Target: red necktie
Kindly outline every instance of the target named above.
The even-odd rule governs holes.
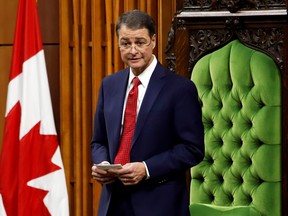
[[[124,165],[129,162],[130,162],[130,152],[132,140],[134,133],[135,126],[137,113],[137,109],[138,89],[138,85],[141,83],[138,77],[135,77],[132,82],[133,82],[133,87],[130,91],[128,95],[124,116],[124,122],[122,134],[120,141],[120,145],[116,156],[114,162],[116,164],[120,164]]]

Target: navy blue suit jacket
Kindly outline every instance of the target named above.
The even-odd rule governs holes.
[[[143,181],[133,188],[132,199],[132,204],[135,208],[136,216],[154,216],[158,215],[181,216],[188,215],[188,205],[189,199],[185,182],[185,170],[197,164],[203,159],[204,151],[204,132],[202,121],[201,108],[198,101],[198,96],[196,88],[192,81],[177,75],[165,68],[158,62],[152,75],[148,86],[140,109],[138,115],[131,150],[131,162],[146,162],[150,175],[150,179]],[[96,164],[106,160],[113,164],[119,145],[121,124],[124,100],[126,91],[129,73],[129,67],[103,79],[99,94],[97,107],[94,122],[94,132],[91,144],[92,150],[92,161]],[[99,216],[106,215],[110,200],[112,191],[111,185],[103,185],[101,195],[99,209]]]

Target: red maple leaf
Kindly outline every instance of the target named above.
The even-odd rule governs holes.
[[[0,187],[0,191],[3,197],[3,200],[7,215],[12,216],[18,215],[25,216],[48,216],[50,214],[47,208],[44,204],[43,199],[49,191],[42,190],[28,186],[27,182],[55,171],[61,168],[54,164],[53,164],[51,160],[58,146],[57,135],[40,135],[40,121],[19,141],[20,118],[21,114],[21,108],[18,102],[6,118],[5,133],[2,152],[2,160],[0,164],[1,172],[5,173],[5,176],[1,176]],[[4,160],[6,164],[2,164]]]

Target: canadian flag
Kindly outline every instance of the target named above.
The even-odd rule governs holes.
[[[19,0],[11,68],[6,108],[5,121],[5,126],[0,163],[0,216],[69,216],[68,198],[64,170],[56,133],[47,76],[45,60],[40,30],[36,0]]]

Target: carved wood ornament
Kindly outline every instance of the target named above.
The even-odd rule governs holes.
[[[166,48],[166,62],[167,66],[170,70],[175,71],[177,54],[177,47],[174,46],[176,34],[181,31],[189,31],[189,55],[187,73],[190,73],[196,61],[204,55],[224,45],[234,39],[238,39],[248,46],[264,52],[273,58],[279,66],[281,71],[283,71],[284,34],[284,30],[280,23],[287,19],[286,5],[284,0],[209,0],[186,0],[183,4],[183,9],[177,12],[177,16],[172,22],[172,26],[168,35],[168,44]],[[273,13],[278,14],[273,16]]]
[[[232,0],[184,0],[183,6],[184,10],[191,10],[189,11],[202,10],[200,11],[206,10],[210,11],[217,10],[227,10],[231,12],[236,12],[240,10],[244,10],[263,9],[273,9],[286,8],[286,1],[284,0]]]

